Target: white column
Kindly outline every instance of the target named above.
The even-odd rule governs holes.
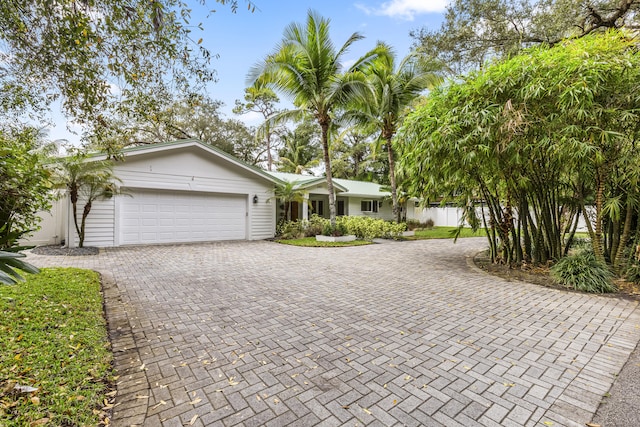
[[[304,220],[308,220],[308,213],[309,197],[309,193],[304,193],[303,197],[302,210],[302,219]]]

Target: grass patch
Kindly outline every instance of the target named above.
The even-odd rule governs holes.
[[[13,286],[0,285],[0,309],[2,320],[0,328],[0,417],[2,426],[54,425],[59,426],[95,426],[108,421],[102,411],[109,381],[113,379],[111,365],[112,357],[108,343],[98,274],[92,271],[68,268],[42,269],[39,275],[26,275],[27,281]],[[13,389],[16,384],[38,388],[34,393],[16,393]]]
[[[323,242],[317,241],[315,237],[307,237],[302,239],[276,240],[279,243],[288,245],[308,247],[335,247],[356,246],[367,245],[373,242],[362,240],[356,240],[348,242]]]
[[[425,239],[438,239],[453,238],[453,233],[458,227],[446,227],[442,226],[440,227],[435,227],[431,229],[421,230],[416,230],[415,233],[414,239],[418,240]],[[485,237],[486,235],[484,229],[479,229],[475,232],[470,228],[463,228],[458,238],[475,237]]]

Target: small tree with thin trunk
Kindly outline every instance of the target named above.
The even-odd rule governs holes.
[[[120,180],[113,174],[112,161],[91,161],[85,153],[77,151],[70,156],[63,159],[53,167],[53,182],[55,187],[66,190],[72,205],[72,213],[74,224],[79,240],[79,248],[84,246],[86,226],[86,220],[95,201],[109,199],[120,192],[116,184]],[[80,218],[78,218],[78,206],[83,204]]]

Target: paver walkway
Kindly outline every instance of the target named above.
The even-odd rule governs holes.
[[[640,337],[640,315],[635,301],[560,291],[519,282],[509,282],[477,271],[466,259],[484,246],[484,239],[463,239],[454,244],[450,241],[418,241],[345,248],[298,248],[267,242],[239,242],[109,249],[94,257],[51,257],[30,255],[28,260],[38,265],[69,265],[97,269],[107,281],[106,302],[119,378],[113,425],[178,426],[390,425],[463,426],[582,426],[589,421]]]

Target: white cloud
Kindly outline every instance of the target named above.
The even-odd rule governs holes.
[[[355,6],[363,11],[367,14],[381,15],[403,19],[411,21],[417,15],[427,13],[439,13],[444,12],[450,0],[391,0],[386,2],[381,3],[378,7],[372,8],[362,4],[356,4]]]

